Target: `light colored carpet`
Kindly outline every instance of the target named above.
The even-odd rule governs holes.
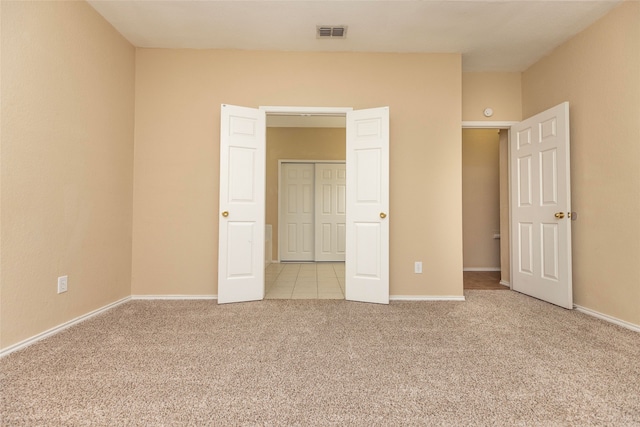
[[[396,302],[383,306],[332,300],[277,300],[219,306],[213,301],[132,301],[0,360],[1,425],[82,425],[340,425],[366,426],[411,425],[640,425],[640,334],[509,291],[466,291],[467,302]]]

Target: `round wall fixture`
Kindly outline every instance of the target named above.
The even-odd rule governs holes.
[[[493,115],[493,111],[492,108],[488,108],[484,109],[483,113],[485,117],[491,117]]]

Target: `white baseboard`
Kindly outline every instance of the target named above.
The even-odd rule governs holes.
[[[217,300],[217,295],[188,295],[170,294],[165,295],[132,295],[131,298],[133,300]]]
[[[634,331],[636,332],[640,332],[640,325],[636,325],[632,323],[601,313],[591,309],[574,304],[574,309],[585,314],[598,318],[617,325]]]
[[[507,287],[511,288],[511,286],[509,282],[504,280],[500,280],[499,284]]]
[[[465,301],[465,296],[435,296],[413,295],[390,295],[389,299],[392,301]]]
[[[480,267],[478,268],[463,268],[463,271],[468,272],[488,272],[501,271],[501,267]]]
[[[131,300],[217,300],[217,295],[132,295]],[[411,295],[391,295],[388,299],[398,301],[465,301],[465,296],[433,296]]]
[[[0,351],[0,358],[37,342],[41,340],[56,334],[76,324],[103,313],[125,302],[129,301],[132,297],[126,297],[119,300],[68,321],[57,326],[18,343],[12,345]]]

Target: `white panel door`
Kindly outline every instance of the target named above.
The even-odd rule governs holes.
[[[511,183],[511,208],[512,286],[515,290],[569,309],[573,308],[572,295],[571,218],[569,135],[569,103],[563,103],[511,127],[510,163]]]
[[[280,190],[280,212],[279,233],[280,261],[314,261],[314,238],[315,229],[314,224],[314,165],[310,163],[283,163],[281,167]]]
[[[347,131],[346,154],[347,170],[346,183],[347,187],[345,292],[347,300],[388,304],[389,298],[389,107],[347,112]]]
[[[225,303],[256,300],[264,299],[265,182],[265,143],[266,137],[265,112],[261,110],[222,104],[221,111],[220,162],[219,221],[218,297],[218,303]]]
[[[316,163],[315,169],[315,261],[345,261],[346,201],[346,164]]]

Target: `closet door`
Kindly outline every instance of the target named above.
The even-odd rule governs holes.
[[[281,169],[280,224],[279,231],[280,261],[314,261],[314,235],[315,231],[314,222],[314,164],[283,163]]]
[[[346,186],[346,164],[317,163],[315,169],[315,261],[345,261]]]

